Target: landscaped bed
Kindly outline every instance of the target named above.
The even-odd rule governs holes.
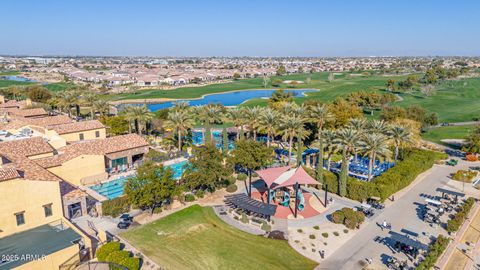
[[[259,236],[255,236],[238,230],[221,221],[215,214],[212,208],[194,205],[164,218],[126,232],[121,236],[131,243],[160,265],[169,269],[255,269],[259,268],[274,269],[314,269],[316,263],[302,256],[293,250],[286,241],[269,239]]]

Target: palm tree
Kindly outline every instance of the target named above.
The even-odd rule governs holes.
[[[173,106],[168,110],[170,111],[185,111],[189,109],[189,103],[185,101],[176,101],[178,102],[173,102]]]
[[[369,133],[386,134],[388,127],[386,123],[382,120],[375,120],[368,122],[367,129]]]
[[[281,118],[279,128],[282,134],[283,134],[283,138],[284,140],[288,140],[289,144],[289,153],[288,162],[289,166],[291,164],[291,160],[292,148],[293,140],[304,127],[304,122],[305,122],[303,118],[295,115],[286,115],[285,117]]]
[[[365,130],[369,124],[364,119],[358,118],[353,118],[352,120],[351,118],[347,126],[355,130],[359,133],[360,136],[363,135],[366,130]],[[357,155],[358,155],[357,151],[357,147],[355,147],[354,150],[354,159],[357,160]]]
[[[196,110],[198,119],[204,124],[205,129],[203,138],[205,138],[205,143],[210,142],[212,137],[211,134],[211,125],[215,123],[221,122],[222,119],[223,107],[219,105],[213,104],[207,104],[209,105],[198,107]]]
[[[57,95],[59,102],[59,107],[67,112],[69,117],[71,116],[71,107],[77,102],[78,96],[76,92],[77,91],[70,90],[66,91],[63,91],[57,94]]]
[[[329,110],[327,106],[323,104],[317,103],[317,104],[310,106],[308,112],[309,121],[317,125],[317,142],[319,151],[318,156],[319,164],[316,171],[318,180],[323,181],[323,155],[324,149],[322,135],[324,126],[326,122],[331,120],[335,117],[333,115]]]
[[[110,109],[110,105],[107,101],[100,99],[93,102],[91,108],[91,112],[93,113],[93,111],[98,111],[100,114],[102,116],[108,113]],[[93,116],[94,114],[92,114],[92,118],[93,120]]]
[[[135,106],[125,106],[121,113],[125,118],[128,122],[129,133],[132,133],[132,125],[135,120],[134,107]]]
[[[95,118],[94,109],[94,103],[95,103],[99,100],[98,95],[92,92],[88,92],[82,96],[82,98],[85,104],[89,107],[90,107],[90,113],[91,119],[93,119]]]
[[[154,117],[155,115],[150,111],[146,105],[142,106],[140,111],[141,113],[139,120],[140,125],[143,126],[143,130],[144,129],[146,134],[148,134],[148,125]],[[142,131],[142,128],[141,129]],[[141,131],[140,132],[141,134]]]
[[[268,107],[267,107],[259,117],[260,130],[268,135],[267,136],[267,146],[270,147],[270,139],[272,136],[272,140],[275,135],[278,129],[278,120],[279,116],[278,112]]]
[[[124,114],[128,122],[129,120],[129,132],[131,132],[131,130],[130,123],[134,122],[133,123],[137,134],[141,134],[142,130],[142,124],[144,127],[145,131],[147,131],[147,126],[149,122],[153,119],[154,115],[152,112],[150,112],[146,105],[142,105],[144,106],[130,106],[126,107]]]
[[[339,129],[336,133],[337,137],[335,140],[335,144],[342,153],[342,162],[340,175],[339,180],[339,196],[346,196],[346,185],[348,175],[349,163],[349,156],[355,148],[359,140],[359,132],[351,128],[346,127],[346,128]]]
[[[240,138],[240,134],[241,128],[243,131],[243,125],[245,121],[245,119],[244,114],[245,114],[243,109],[238,107],[235,107],[228,109],[228,113],[227,116],[230,121],[232,121],[236,128],[237,132],[236,137],[238,141]]]
[[[324,142],[327,147],[326,146],[327,160],[327,169],[329,172],[330,168],[331,160],[332,157],[338,150],[334,144],[336,136],[335,132],[331,130],[324,130],[322,136]],[[324,165],[322,164],[321,164],[322,167]],[[320,166],[320,162],[319,165]]]
[[[402,144],[408,143],[412,141],[412,137],[411,134],[408,129],[398,125],[394,125],[389,129],[387,134],[393,143],[393,144],[395,148],[394,158],[394,162],[396,163],[398,158],[399,148]]]
[[[377,155],[381,156],[386,157],[390,155],[390,151],[388,148],[387,138],[385,135],[376,133],[368,133],[363,136],[362,142],[361,140],[360,145],[360,149],[369,157],[368,176],[369,181],[372,176],[373,165],[375,162]]]
[[[191,128],[194,124],[194,121],[190,114],[185,110],[186,111],[177,110],[173,110],[168,113],[167,119],[165,122],[165,127],[173,129],[177,131],[178,139],[178,148],[180,152],[182,148],[182,132],[186,131]]]
[[[247,107],[246,110],[246,118],[248,119],[248,123],[247,124],[249,128],[253,133],[253,140],[256,140],[257,131],[259,130],[260,126],[260,120],[259,116],[263,113],[263,109],[258,106],[254,106],[256,107]]]

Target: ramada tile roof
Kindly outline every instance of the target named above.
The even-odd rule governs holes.
[[[58,149],[58,155],[56,155],[35,160],[40,166],[46,168],[58,166],[65,162],[81,155],[104,155],[136,148],[149,146],[149,144],[140,136],[136,134],[127,134],[103,139],[79,142],[72,144],[66,146]]]
[[[65,134],[83,131],[85,131],[103,128],[105,127],[102,123],[97,120],[90,120],[88,121],[75,122],[64,124],[47,126],[47,129],[51,129],[55,131],[59,134]]]
[[[29,125],[33,126],[37,126],[45,128],[47,126],[57,125],[64,124],[72,123],[72,120],[68,116],[64,115],[59,115],[55,116],[50,116],[35,118],[12,117],[8,123],[0,123],[0,129],[8,130],[11,129],[18,129]]]
[[[1,168],[0,166],[0,181],[4,181],[21,177],[19,171],[12,167],[6,167],[2,166]]]

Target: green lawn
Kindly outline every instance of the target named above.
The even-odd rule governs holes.
[[[9,80],[0,80],[0,88],[5,87],[14,86],[14,85],[18,86],[22,86],[34,84],[33,82],[24,82]]]
[[[426,140],[445,145],[441,140],[446,139],[464,139],[475,129],[475,125],[467,125],[463,126],[448,126],[433,128],[422,134],[422,137]]]
[[[72,83],[66,83],[60,82],[58,83],[52,83],[44,85],[44,87],[48,89],[49,91],[54,92],[58,92],[63,91],[75,85]]]
[[[170,269],[313,269],[317,264],[302,256],[291,248],[286,241],[268,239],[263,237],[249,234],[238,230],[221,221],[215,214],[212,208],[208,207],[203,208],[195,205],[156,221],[125,232],[121,236],[131,243],[160,265]]]
[[[475,118],[480,117],[480,77],[460,80],[444,82],[437,86],[438,90],[436,94],[430,97],[422,97],[418,95],[413,95],[403,94],[404,101],[397,103],[402,106],[407,106],[413,104],[418,104],[430,111],[438,113],[441,122],[450,122],[471,121]]]
[[[20,73],[20,71],[16,71],[15,70],[11,71],[0,71],[0,76],[8,76],[19,75]]]
[[[325,101],[331,100],[338,96],[347,94],[351,92],[363,90],[371,90],[378,91],[385,88],[385,84],[388,79],[393,77],[381,76],[362,76],[348,77],[342,74],[335,77],[335,79],[332,83],[327,82],[328,73],[324,73],[288,75],[286,76],[272,77],[271,81],[276,79],[287,80],[298,80],[306,82],[308,76],[312,79],[310,84],[300,84],[292,88],[285,84],[281,84],[278,88],[287,89],[320,89],[324,93],[312,93],[306,98],[319,98]],[[111,95],[105,96],[110,100],[142,99],[155,98],[198,98],[203,95],[208,94],[238,90],[253,89],[264,89],[262,85],[262,78],[256,78],[252,79],[243,79],[229,83],[217,84],[199,87],[191,87],[181,88],[174,90],[140,90],[133,94],[125,94]],[[266,88],[270,89],[275,88],[270,85]],[[400,78],[394,75],[394,78],[398,79]],[[302,97],[297,100],[301,101]]]

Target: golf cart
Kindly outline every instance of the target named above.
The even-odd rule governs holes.
[[[451,166],[456,166],[458,164],[458,160],[454,159],[451,159],[445,163],[448,165]]]
[[[380,210],[384,208],[385,206],[381,203],[381,199],[378,197],[371,197],[367,199],[367,204],[372,206],[374,208]]]

